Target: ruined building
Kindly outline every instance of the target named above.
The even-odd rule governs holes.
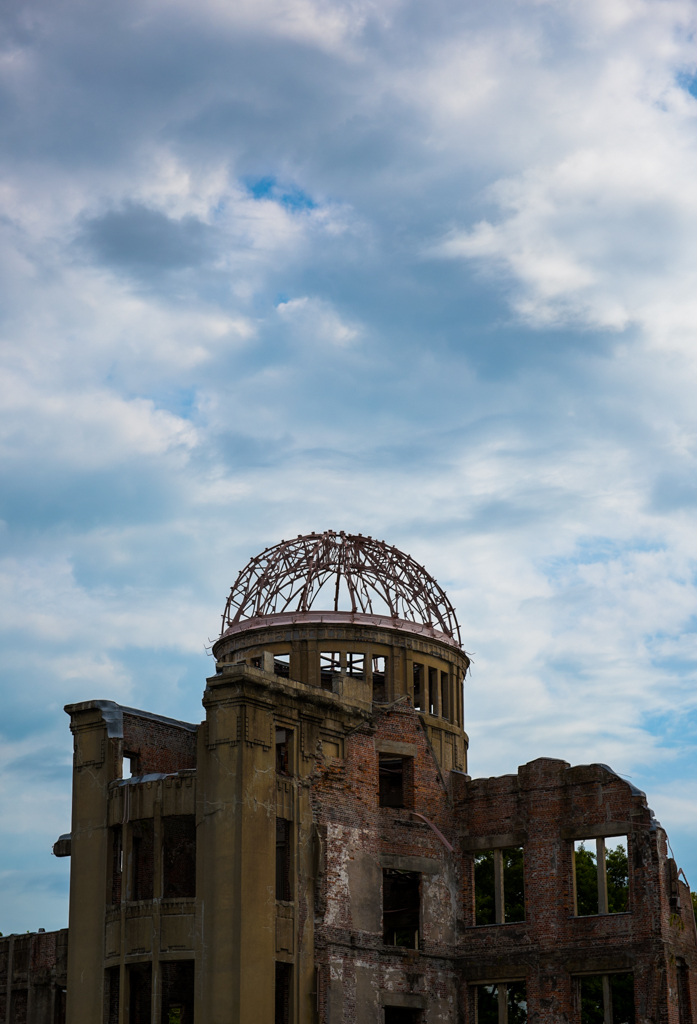
[[[283,542],[252,559],[231,589],[203,698],[205,721],[193,725],[100,699],[67,706],[75,750],[71,836],[61,837],[55,853],[72,856],[67,981],[67,1024],[522,1024],[526,1021],[565,1024],[689,1024],[696,1006],[697,937],[690,895],[644,795],[607,766],[540,758],[503,777],[469,778],[462,689],[469,664],[452,606],[436,581],[407,555],[369,538],[331,533]],[[32,967],[35,936],[0,941],[0,1024],[57,1024],[63,1020],[63,986],[56,956],[43,982]]]

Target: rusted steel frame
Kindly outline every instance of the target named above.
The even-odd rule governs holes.
[[[281,542],[251,559],[240,573],[230,592],[223,617],[223,629],[244,619],[294,610],[309,611],[324,585],[335,575],[337,582],[334,599],[334,610],[338,611],[341,579],[345,581],[351,602],[351,611],[374,614],[373,595],[388,607],[391,617],[432,625],[460,643],[460,633],[453,607],[444,592],[432,577],[408,555],[373,538],[328,531],[322,535],[312,534]]]
[[[411,816],[419,819],[425,823],[436,835],[442,843],[451,854],[454,853],[454,849],[447,839],[443,835],[434,823],[424,815],[418,812],[410,811]]]

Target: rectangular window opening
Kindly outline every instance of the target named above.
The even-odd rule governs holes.
[[[277,817],[276,822],[276,900],[291,901],[290,869],[291,859],[291,821]]]
[[[167,899],[196,897],[196,834],[195,815],[169,815],[162,818],[163,830],[163,897]]]
[[[476,1018],[477,1024],[527,1024],[527,1002],[525,981],[517,980],[510,982],[476,986]]]
[[[605,975],[586,976],[580,977],[581,1024],[635,1024],[634,993],[634,978],[630,972]]]
[[[404,758],[388,754],[379,754],[379,805],[383,807],[404,807]]]
[[[121,903],[122,895],[123,846],[122,843],[122,825],[117,825],[110,828],[112,849],[111,866],[110,903],[116,905]]]
[[[428,673],[428,710],[430,715],[434,716],[438,716],[439,712],[438,689],[438,670],[429,666]]]
[[[262,656],[251,657],[250,663],[251,667],[258,669],[263,669],[263,660]]]
[[[123,758],[122,778],[127,778],[131,777],[134,778],[139,777],[139,754],[132,752],[124,752]]]
[[[152,980],[152,963],[147,963],[130,965],[128,969],[129,991],[129,1024],[151,1024]]]
[[[424,683],[424,665],[417,663],[413,663],[413,699],[415,711],[424,711],[424,695],[423,691]]]
[[[290,1024],[291,1018],[291,995],[292,965],[288,963],[275,962],[275,1009],[274,1024]]]
[[[284,654],[274,654],[274,674],[281,677],[286,678],[290,678],[290,656],[289,652]]]
[[[629,898],[628,844],[626,836],[575,841],[574,846],[574,899],[576,916],[587,916],[610,913],[623,913],[628,910]]]
[[[420,873],[401,871],[394,869],[383,869],[383,940],[386,945],[419,949],[420,912]]]
[[[341,656],[339,652],[320,652],[320,681],[321,687],[327,690],[332,690],[334,677],[341,673]]]
[[[384,1010],[384,1020],[385,1024],[421,1024],[423,1017],[422,1011],[417,1009],[390,1006],[386,1006]]]
[[[120,975],[120,966],[107,969],[105,973],[104,1008],[104,1019],[107,1024],[119,1024],[119,997]]]
[[[131,824],[132,833],[133,865],[133,877],[132,900],[153,900],[154,852],[154,830],[152,818],[135,820]]]
[[[194,960],[183,960],[181,961],[165,961],[160,963],[160,968],[162,991],[161,1024],[193,1024],[194,1016]]]
[[[382,656],[372,656],[372,685],[373,691],[372,698],[374,702],[381,703],[386,702],[386,686],[387,658]]]
[[[353,653],[347,653],[346,675],[355,679],[364,679],[365,673],[365,655],[361,653]]]
[[[450,708],[449,673],[445,672],[440,672],[441,684],[442,717],[450,722],[452,713]]]
[[[286,775],[290,774],[289,769],[289,731],[285,729],[281,729],[277,728],[275,732],[276,772],[280,774]]]
[[[475,855],[474,864],[475,894],[475,925],[487,925],[520,922],[525,919],[524,874],[524,847],[511,847],[507,848],[484,851]]]
[[[692,1015],[689,972],[689,968],[687,964],[682,958],[677,959],[677,983],[679,1024],[692,1024],[693,1019]]]

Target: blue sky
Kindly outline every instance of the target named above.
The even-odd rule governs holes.
[[[0,631],[0,932],[65,926],[69,864],[50,857],[51,843],[69,828],[71,742],[64,703],[103,697],[193,721],[200,720],[209,639],[216,635],[229,586],[248,557],[283,537],[332,527],[384,537],[426,565],[450,594],[474,662],[466,699],[472,775],[502,774],[539,755],[608,763],[646,791],[692,884],[697,886],[697,531],[697,189],[696,8],[680,0],[493,0],[489,4],[414,0],[128,0],[112,5],[24,0],[4,7],[0,37],[0,459]]]

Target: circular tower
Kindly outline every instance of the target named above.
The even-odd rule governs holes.
[[[330,691],[342,699],[376,712],[395,702],[409,701],[421,715],[435,754],[442,768],[466,771],[467,736],[464,730],[463,683],[470,661],[462,647],[459,627],[452,604],[434,578],[410,556],[372,537],[329,531],[285,540],[252,558],[235,580],[226,604],[220,638],[212,645],[219,673],[229,664],[243,664],[305,686]]]

